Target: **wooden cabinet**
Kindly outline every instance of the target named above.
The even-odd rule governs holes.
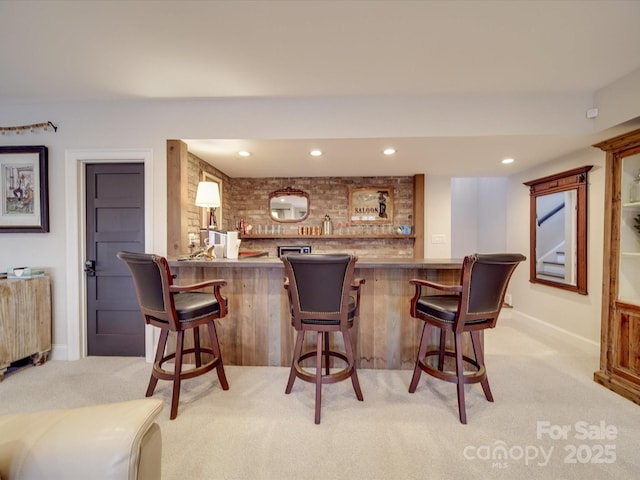
[[[7,369],[11,363],[29,357],[33,364],[40,364],[45,361],[51,349],[51,302],[50,281],[48,276],[28,279],[0,279],[0,381],[2,380]]]
[[[605,210],[610,215],[605,215],[601,345],[600,370],[594,373],[594,380],[640,405],[640,129],[594,145],[607,153],[606,165]]]

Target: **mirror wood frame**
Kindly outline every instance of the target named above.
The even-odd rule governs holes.
[[[309,216],[310,208],[310,202],[308,193],[300,190],[294,189],[290,187],[284,188],[270,193],[268,201],[269,215],[270,219],[277,222],[284,223],[295,223],[303,221]],[[273,216],[271,212],[272,212],[272,207],[271,203],[274,198],[286,197],[288,196],[301,197],[305,199],[307,206],[306,211],[304,215],[298,218],[290,219],[281,219]]]
[[[576,292],[583,295],[587,295],[587,201],[588,172],[593,168],[592,164],[556,174],[529,181],[523,184],[530,187],[530,282]],[[575,285],[540,277],[537,273],[537,258],[536,254],[537,232],[537,199],[544,195],[562,192],[567,192],[576,189],[576,277]]]

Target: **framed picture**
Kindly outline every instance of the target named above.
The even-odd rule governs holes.
[[[351,187],[349,191],[349,220],[351,224],[393,224],[393,207],[394,203],[393,194],[394,191],[392,186],[369,186],[365,187]]]
[[[224,200],[223,191],[223,180],[209,173],[202,171],[202,180],[200,181],[214,182],[218,184],[219,191],[220,195],[220,201],[221,205],[215,209],[215,213],[214,214],[217,227],[220,231],[222,228],[222,220],[223,198]],[[206,228],[208,224],[209,220],[208,214],[208,208],[201,208],[201,224]]]
[[[0,233],[40,233],[49,232],[48,177],[48,151],[46,146],[0,146],[0,178],[1,186],[0,225]]]

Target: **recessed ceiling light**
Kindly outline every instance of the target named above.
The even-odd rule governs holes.
[[[514,159],[512,158],[506,158],[501,161],[502,164],[510,164],[514,162]]]
[[[312,150],[310,153],[311,156],[321,156],[323,152],[319,150]]]
[[[384,155],[392,155],[396,153],[396,150],[393,148],[385,148],[383,152]]]
[[[252,155],[251,152],[247,151],[240,151],[239,150],[238,155],[244,157],[248,157]]]

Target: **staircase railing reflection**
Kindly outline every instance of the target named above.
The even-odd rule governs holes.
[[[557,213],[561,211],[565,206],[564,202],[554,208],[549,212],[541,217],[537,219],[537,225],[540,226]]]

